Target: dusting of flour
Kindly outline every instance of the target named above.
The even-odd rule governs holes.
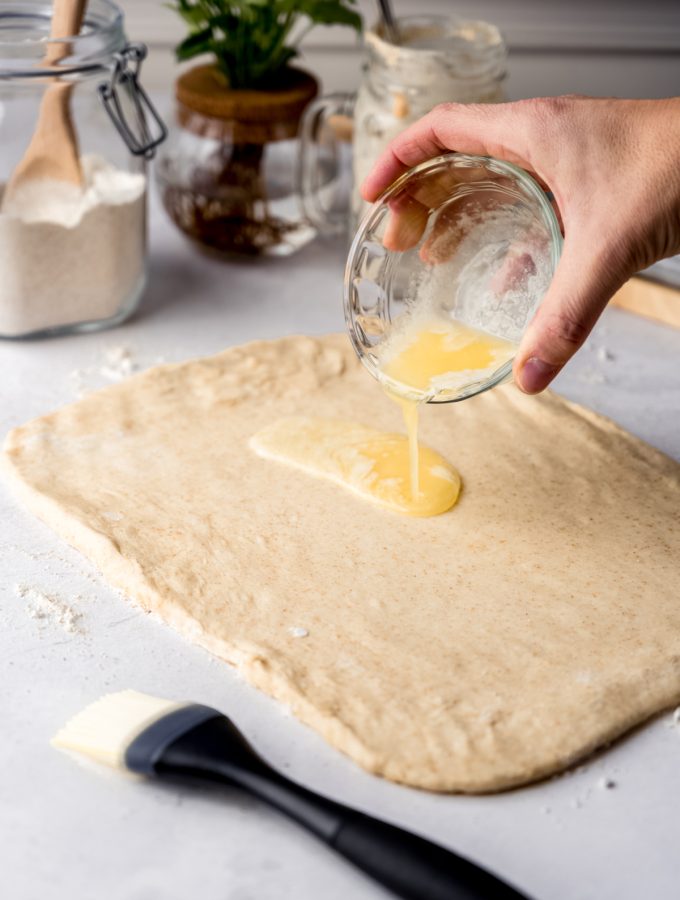
[[[83,629],[81,623],[82,613],[56,593],[47,591],[35,586],[24,584],[17,584],[14,591],[18,597],[25,601],[28,615],[40,624],[58,626],[70,634],[82,633]]]
[[[95,389],[111,382],[118,382],[150,366],[163,364],[167,360],[161,355],[152,358],[138,353],[134,347],[123,344],[118,344],[105,347],[98,353],[93,364],[73,369],[68,376],[70,386],[78,398]]]

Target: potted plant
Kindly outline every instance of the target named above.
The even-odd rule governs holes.
[[[207,55],[213,60],[184,71],[176,81],[177,127],[159,161],[158,176],[164,205],[177,226],[201,245],[225,254],[287,254],[303,243],[309,227],[301,220],[293,186],[297,151],[297,130],[303,110],[319,89],[315,77],[291,65],[303,38],[315,24],[344,25],[360,31],[362,21],[353,7],[357,0],[177,0],[171,4],[187,24],[189,33],[175,50],[180,62]]]

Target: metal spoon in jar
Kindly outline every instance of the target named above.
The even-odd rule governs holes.
[[[391,0],[379,0],[379,8],[384,28],[385,35],[390,42],[394,44],[400,44],[400,39],[399,31],[391,5]]]

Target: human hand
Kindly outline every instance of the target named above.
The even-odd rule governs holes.
[[[515,380],[523,391],[534,394],[544,389],[583,343],[610,298],[630,276],[658,260],[680,252],[680,97],[666,100],[632,100],[598,99],[568,96],[489,105],[441,104],[394,139],[362,186],[362,195],[370,202],[409,168],[449,150],[495,157],[520,165],[552,192],[565,237],[563,252],[550,288],[522,340],[514,364]],[[398,247],[399,240],[412,241],[412,234],[395,232],[385,237]],[[418,228],[417,209],[401,219]],[[420,200],[427,208],[427,197]]]

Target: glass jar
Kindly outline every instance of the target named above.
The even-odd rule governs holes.
[[[121,10],[108,0],[90,0],[79,36],[58,40],[51,39],[51,7],[42,0],[0,0],[0,179],[3,185],[0,200],[0,336],[7,338],[37,337],[105,328],[121,322],[135,310],[146,282],[146,161],[165,134],[162,124],[138,82],[138,68],[147,50],[141,45],[126,44]],[[54,159],[65,153],[72,162],[74,180],[53,177]]]
[[[547,195],[527,172],[509,163],[486,157],[454,153],[431,159],[401,176],[366,213],[353,240],[346,265],[344,288],[345,319],[354,349],[368,371],[395,395],[417,402],[449,402],[469,398],[510,378],[515,349],[549,287],[559,259],[562,243],[559,223]],[[410,367],[395,374],[394,355],[405,348],[411,350]],[[466,350],[463,367],[445,368],[455,357],[446,355],[462,348]],[[484,346],[482,365],[469,351]]]
[[[321,98],[310,105],[302,122],[304,164],[301,169],[302,199],[308,219],[323,233],[336,233],[348,229],[352,236],[366,207],[359,193],[361,185],[377,158],[397,134],[442,102],[485,103],[500,102],[505,99],[502,84],[506,74],[507,50],[501,34],[494,25],[481,21],[467,21],[441,16],[416,16],[397,19],[400,44],[387,41],[380,24],[365,34],[367,56],[362,80],[355,98],[348,94],[333,94]],[[322,197],[315,179],[320,159],[332,158],[331,165],[338,167],[338,159],[342,160],[342,147],[348,140],[352,142],[352,185],[350,195],[344,197],[344,209],[337,190],[328,192],[330,199]]]
[[[378,157],[395,136],[441,102],[479,103],[501,102],[504,98],[502,83],[506,73],[507,50],[500,32],[494,25],[481,21],[464,21],[438,16],[404,17],[398,20],[399,46],[386,41],[380,26],[366,34],[367,64],[364,77],[357,95],[354,116],[352,215],[356,223],[366,207],[359,193],[360,187]]]
[[[230,89],[216,65],[201,65],[184,72],[176,82],[176,125],[158,160],[156,178],[164,207],[177,226],[201,248],[223,255],[264,255],[287,256],[308,243],[317,233],[302,216],[297,185],[297,172],[299,152],[298,129],[303,111],[318,89],[316,79],[301,70],[290,68],[282,73],[277,88],[268,90]]]

